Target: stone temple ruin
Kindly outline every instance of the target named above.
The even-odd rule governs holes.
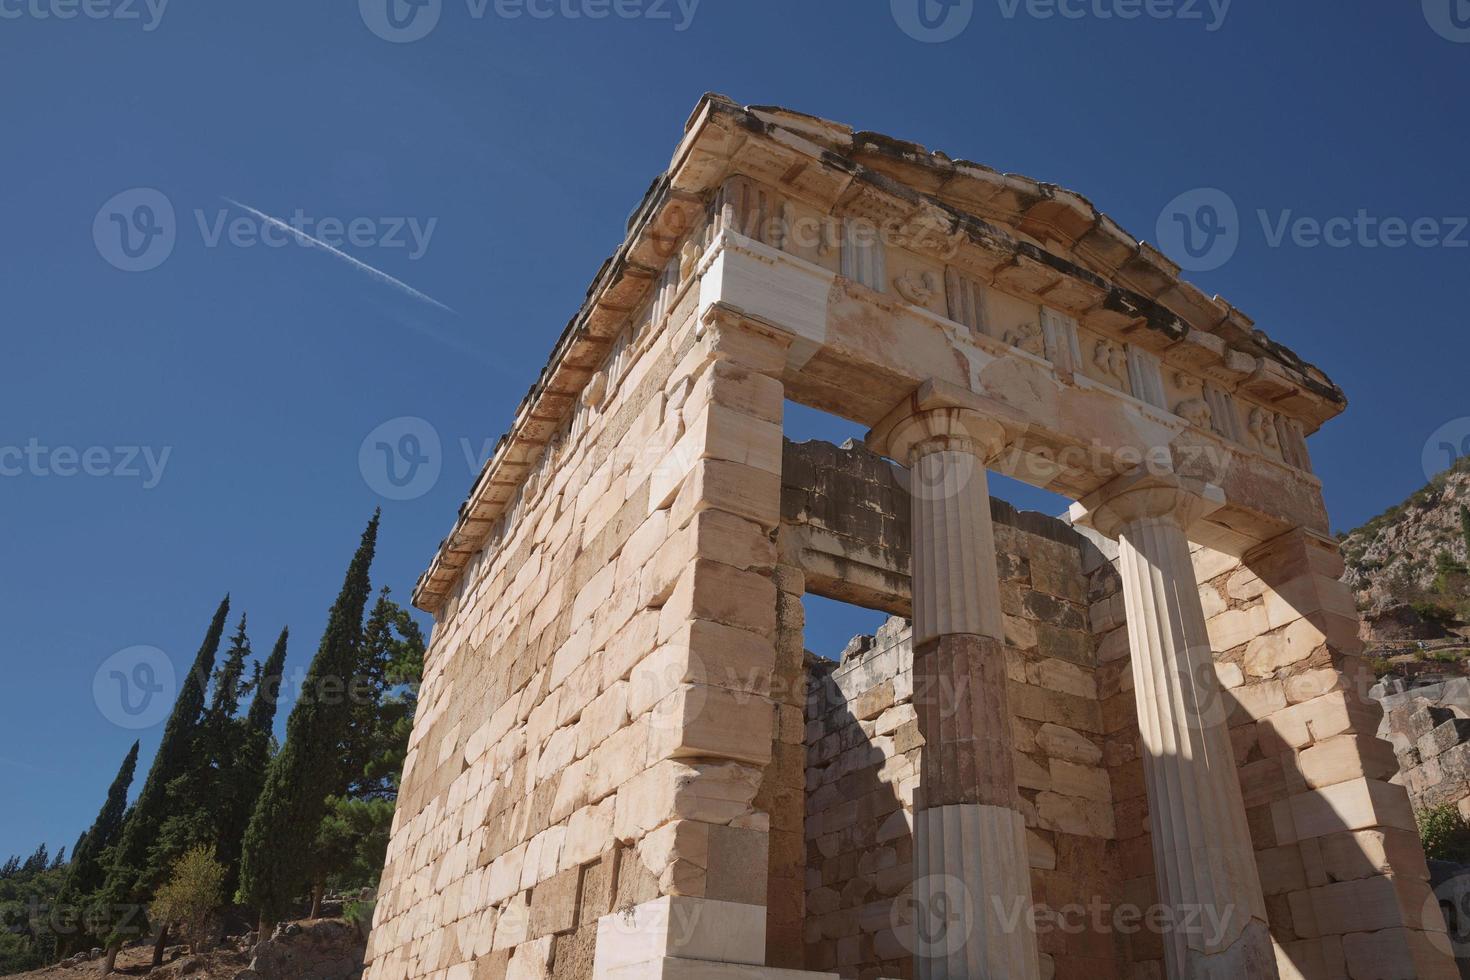
[[[371,980],[515,978],[1423,978],[1457,976],[1410,807],[1358,654],[1358,622],[1304,440],[1346,406],[1331,381],[1073,193],[795,112],[706,97],[696,108],[667,172],[648,191],[414,594],[436,622],[368,955]],[[840,598],[897,617],[837,663],[805,655],[803,594]],[[788,443],[781,427],[787,399],[867,426],[866,446]],[[988,495],[988,471],[1001,472],[1076,500],[1067,521],[1018,513]]]

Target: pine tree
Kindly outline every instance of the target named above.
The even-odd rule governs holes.
[[[341,591],[330,611],[328,624],[287,724],[285,745],[268,766],[264,786],[246,831],[241,870],[241,894],[245,902],[260,910],[262,936],[285,914],[307,884],[312,846],[326,809],[328,795],[341,778],[342,761],[337,752],[348,731],[351,707],[343,691],[357,668],[363,616],[370,591],[369,575],[380,517],[375,513],[349,566]]]
[[[140,744],[135,741],[116,774],[103,804],[90,828],[83,832],[72,852],[72,861],[57,904],[70,915],[74,906],[84,902],[103,882],[107,853],[117,840],[127,813],[127,796],[134,777]],[[90,938],[81,926],[80,916],[70,916],[77,921],[72,933],[59,935],[56,953],[58,958],[81,948]]]
[[[283,628],[265,665],[257,663],[250,687],[252,699],[246,715],[241,724],[240,741],[226,777],[233,792],[219,817],[220,840],[217,857],[226,870],[224,895],[233,899],[239,884],[241,855],[244,836],[265,778],[265,772],[270,760],[273,727],[284,670],[289,631]]]
[[[119,915],[108,938],[109,958],[105,973],[109,971],[123,940],[147,930],[146,916],[141,911],[169,868],[156,866],[154,845],[168,813],[168,786],[189,768],[195,735],[205,706],[206,694],[229,609],[228,594],[217,608],[191,669],[184,677],[147,778],[122,829],[99,899],[108,914],[126,909],[139,909],[139,915]]]

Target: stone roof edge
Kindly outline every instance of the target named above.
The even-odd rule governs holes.
[[[510,430],[503,434],[460,507],[454,527],[441,542],[428,568],[420,577],[411,596],[415,607],[437,615],[471,555],[478,551],[504,506],[486,506],[490,488],[523,477],[531,458],[515,459],[517,448],[534,452],[547,440],[523,439],[530,421],[546,421],[535,411],[549,396],[564,397],[574,393],[555,388],[555,382],[567,375],[585,375],[571,384],[578,391],[597,368],[572,361],[580,345],[594,345],[593,358],[599,358],[612,334],[594,334],[591,329],[598,302],[629,280],[629,273],[645,288],[656,281],[660,268],[636,262],[636,254],[651,234],[656,239],[655,221],[680,194],[672,180],[713,113],[735,115],[744,128],[764,135],[776,127],[827,148],[822,161],[910,199],[921,198],[951,213],[971,238],[1006,239],[1029,258],[1110,288],[1109,303],[1138,316],[1151,328],[1182,338],[1191,327],[1185,319],[1147,295],[1118,287],[1094,272],[1021,240],[933,194],[925,194],[866,167],[842,152],[884,151],[939,175],[966,168],[1037,190],[1043,198],[1062,194],[1091,208],[1096,228],[1108,228],[1126,236],[1122,228],[1080,196],[1058,187],[925,150],[922,146],[879,134],[854,131],[851,127],[793,110],[767,106],[744,107],[725,96],[707,92],[694,107],[669,168],[651,183],[638,207],[630,214],[624,241],[602,265],[585,293],[585,300],[559,336],[547,362],[517,408]],[[1321,371],[1257,329],[1233,307],[1216,296],[1214,303],[1226,311],[1220,323],[1242,323],[1262,353],[1294,368],[1319,396],[1346,407],[1346,396]],[[1167,268],[1171,263],[1146,242],[1134,240],[1135,256],[1160,262],[1170,285],[1199,292]],[[641,301],[641,290],[627,310],[618,311],[631,315]]]

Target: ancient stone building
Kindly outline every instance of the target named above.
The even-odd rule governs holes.
[[[697,106],[667,172],[651,188],[467,500],[414,597],[437,620],[368,955],[372,980],[501,978],[1110,977],[1446,977],[1456,975],[1405,793],[1358,660],[1358,624],[1304,440],[1346,405],[1330,380],[1073,193],[784,109],[746,108],[712,95]],[[806,658],[801,597],[810,592],[899,616],[837,664]],[[866,447],[787,444],[781,423],[787,399],[868,427]],[[987,472],[1002,472],[1077,500],[1067,522],[1018,513],[989,498]]]

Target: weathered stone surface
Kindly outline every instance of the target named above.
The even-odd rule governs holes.
[[[923,780],[939,754],[967,791],[993,782],[1029,825],[1018,877],[1050,908],[1095,897],[1156,902],[1151,817],[1176,800],[1150,795],[1146,767],[1170,749],[1156,739],[1138,743],[1167,699],[1139,692],[1117,546],[1094,533],[1016,511],[953,483],[957,470],[853,449],[792,450],[781,439],[786,397],[872,424],[900,406],[935,413],[920,434],[947,461],[1025,435],[1000,468],[1080,500],[1114,477],[1117,461],[1153,454],[1183,477],[1216,487],[1223,506],[1188,532],[1199,546],[1180,563],[1177,594],[1198,596],[1204,641],[1215,648],[1189,680],[1224,693],[1192,708],[1215,711],[1232,730],[1195,761],[1231,776],[1231,762],[1250,805],[1247,827],[1261,854],[1271,852],[1267,909],[1282,960],[1315,977],[1382,969],[1434,974],[1423,932],[1404,915],[1420,881],[1402,791],[1381,781],[1388,763],[1370,737],[1379,719],[1349,695],[1357,622],[1302,437],[1342,409],[1342,395],[1316,370],[1177,278],[1177,270],[1077,197],[780,109],[744,109],[712,96],[701,104],[667,181],[655,185],[415,592],[435,618],[367,967],[372,980],[583,977],[622,954],[648,953],[622,964],[640,977],[782,962],[862,977],[911,976],[914,926],[892,913],[928,865],[913,809],[947,781]],[[935,635],[983,634],[1002,651],[925,715],[934,676],[889,629],[834,668],[804,666],[799,596],[805,590],[942,625]],[[1159,937],[1106,932],[1043,937],[1043,976],[1160,976]],[[657,949],[630,948],[622,911],[651,903],[734,898]],[[1427,797],[1456,781],[1470,750],[1436,722],[1397,747]],[[961,560],[989,527],[999,553],[985,562]],[[1348,884],[1366,890],[1356,919],[1329,890]],[[771,225],[806,218],[822,231],[812,243]],[[875,244],[849,233],[874,219],[896,231]],[[1091,444],[1097,463],[1062,463],[1060,450]],[[1154,794],[1177,793],[1180,781],[1152,779]]]

